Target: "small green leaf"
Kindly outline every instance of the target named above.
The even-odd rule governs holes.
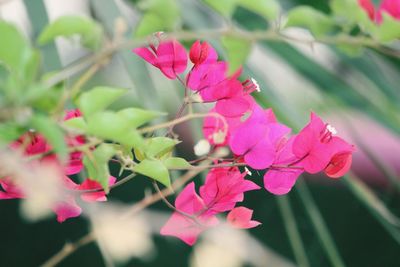
[[[154,179],[158,181],[164,185],[168,187],[172,184],[171,183],[168,170],[166,166],[159,160],[144,159],[144,160],[134,167],[133,170],[136,172]]]
[[[68,149],[65,140],[64,135],[61,129],[51,118],[41,115],[34,115],[31,120],[31,126],[45,137],[45,138],[53,148],[58,155],[61,161],[65,162],[67,158],[68,153]]]
[[[109,181],[110,173],[108,163],[111,158],[116,154],[116,151],[112,144],[103,143],[97,147],[93,152],[92,150],[91,157],[85,155],[83,162],[88,172],[89,178],[100,183],[105,192],[108,193],[109,191]]]
[[[119,110],[118,115],[124,117],[122,118],[126,119],[130,126],[136,128],[162,115],[165,115],[165,113],[158,112],[156,111],[152,111],[136,108],[125,108],[127,109]]]
[[[241,6],[257,14],[258,14],[267,20],[271,21],[274,20],[278,17],[280,11],[280,7],[277,1],[275,0],[239,0],[238,3]]]
[[[185,159],[177,157],[171,157],[165,160],[164,161],[164,165],[169,169],[186,169],[192,166],[191,165],[191,164],[186,161]]]
[[[88,91],[81,94],[77,101],[77,104],[80,110],[83,112],[84,116],[89,116],[95,113],[103,110],[113,103],[119,98],[126,93],[127,89],[120,89],[108,87],[96,87],[93,89]]]
[[[239,0],[217,0],[219,1],[211,0],[203,0],[206,4],[219,13],[228,18],[230,18],[233,14],[235,10]]]
[[[135,34],[136,37],[142,37],[153,33],[159,31],[171,31],[175,29],[180,22],[181,15],[178,3],[174,0],[145,0],[138,3],[139,8],[143,10],[144,14],[136,29]]]
[[[87,119],[88,128],[87,130],[89,134],[105,139],[115,141],[120,143],[129,147],[140,147],[143,142],[141,135],[133,128],[129,124],[124,118],[120,116],[116,113],[111,111],[102,111],[104,112],[99,112],[92,115]]]
[[[312,34],[318,37],[323,35],[333,30],[335,24],[334,23],[333,19],[332,19],[323,13],[311,7],[307,6],[300,6],[291,10],[288,14],[288,19],[285,27],[297,26],[306,28],[310,30]]]
[[[175,140],[170,138],[164,137],[155,137],[148,140],[147,139],[146,145],[144,149],[144,154],[148,157],[150,158],[155,157],[161,157],[165,154],[171,151],[176,144],[179,142]]]
[[[59,18],[47,26],[40,35],[37,42],[41,45],[45,44],[60,36],[69,37],[77,34],[81,36],[82,45],[86,47],[94,50],[100,47],[103,37],[103,30],[99,24],[93,20],[87,17],[79,16],[64,16]]]
[[[238,70],[245,62],[251,50],[251,42],[248,41],[240,38],[227,36],[221,38],[221,41],[227,53],[229,64],[229,73],[231,74]]]

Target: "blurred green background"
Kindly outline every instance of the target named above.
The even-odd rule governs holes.
[[[337,122],[337,128],[357,145],[352,174],[339,180],[334,180],[323,177],[304,177],[287,197],[277,197],[262,190],[246,194],[245,205],[255,210],[254,218],[264,223],[260,227],[251,230],[252,235],[274,251],[296,264],[296,251],[304,251],[311,266],[324,266],[379,267],[400,266],[400,204],[399,183],[400,163],[398,159],[400,143],[400,87],[400,60],[371,50],[365,50],[360,56],[352,57],[336,48],[319,45],[311,46],[302,44],[265,41],[255,44],[244,68],[244,76],[256,77],[263,90],[256,97],[264,107],[273,107],[279,118],[297,129],[307,122],[310,110],[316,111],[328,121]],[[77,240],[88,231],[89,223],[83,218],[71,219],[59,225],[54,218],[36,223],[26,222],[21,219],[17,200],[0,201],[2,237],[0,255],[0,266],[37,266],[61,249],[65,242]],[[62,14],[83,14],[91,16],[101,23],[110,37],[114,35],[114,23],[116,18],[121,17],[134,29],[140,22],[141,15],[156,1],[135,1],[97,0],[88,1],[28,0],[23,1],[9,0],[0,2],[0,17],[17,23],[33,41],[49,21]],[[130,96],[119,102],[119,106],[140,106],[174,113],[182,92],[177,83],[168,81],[127,49],[118,53],[107,67],[101,70],[85,87],[107,84],[131,89]],[[178,17],[173,26],[195,31],[220,27],[228,23],[202,1],[188,0],[170,0],[166,2],[165,12],[172,12]],[[178,240],[156,236],[157,251],[155,257],[146,261],[134,260],[120,266],[186,266],[191,249]],[[80,57],[85,57],[88,52],[72,42],[61,40],[56,45],[48,45],[42,48],[44,68],[46,72],[67,66]],[[62,262],[59,266],[104,266],[101,254],[95,244],[90,244],[82,248]],[[144,188],[151,188],[150,182],[142,177],[112,191],[110,199],[131,203],[142,198]],[[193,159],[192,144],[201,137],[199,122],[181,125],[178,130],[185,142],[178,146],[180,155]],[[231,23],[249,30],[264,29],[271,26],[256,14],[242,8],[236,8]],[[295,0],[278,1],[284,10],[303,4],[310,5],[324,12],[330,12],[328,1]],[[293,228],[300,234],[302,243],[300,248],[293,247]],[[252,180],[262,186],[262,173],[255,173]],[[151,207],[157,210],[169,211],[162,202]],[[211,42],[224,54],[222,47],[217,40],[210,38]],[[309,36],[303,31],[298,31],[299,36]]]

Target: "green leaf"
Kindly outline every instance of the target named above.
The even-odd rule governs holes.
[[[165,113],[154,111],[147,110],[136,108],[128,108],[118,111],[118,115],[123,117],[128,122],[130,126],[136,128],[162,115],[165,115]]]
[[[144,14],[139,24],[136,29],[135,33],[136,37],[142,37],[153,33],[159,31],[171,31],[175,29],[180,22],[180,10],[176,0],[146,0],[139,3],[139,8],[144,9]]]
[[[227,53],[229,65],[229,73],[231,74],[238,70],[245,62],[251,50],[251,42],[248,41],[240,38],[227,36],[221,38],[221,41]]]
[[[103,110],[110,105],[127,92],[127,89],[120,89],[108,87],[95,87],[95,88],[86,92],[82,93],[77,101],[77,105],[82,112],[83,112],[84,116],[89,116],[95,113]]]
[[[87,118],[88,124],[88,128],[87,130],[89,134],[105,139],[115,141],[120,143],[129,147],[140,147],[143,142],[141,135],[133,128],[129,124],[124,118],[120,116],[116,113],[111,111],[104,111],[102,112],[96,113],[91,116]]]
[[[186,169],[192,166],[191,165],[191,164],[186,161],[185,159],[177,157],[171,157],[165,160],[164,161],[164,165],[169,169]]]
[[[5,123],[0,123],[0,144],[5,143],[3,144],[7,144],[19,138],[24,132],[22,128],[17,124],[13,122],[3,122]]]
[[[382,12],[383,20],[381,24],[376,28],[376,32],[374,34],[377,38],[379,40],[383,42],[390,42],[400,38],[400,21],[395,18],[384,12]]]
[[[87,132],[87,125],[84,119],[85,118],[79,117],[75,117],[77,118],[72,118],[65,121],[62,123],[67,127],[73,129],[71,130],[76,130],[84,132],[84,133]]]
[[[276,19],[278,16],[280,11],[280,7],[277,1],[275,0],[239,0],[238,3],[241,6],[257,14],[258,14],[267,20],[271,21]],[[213,1],[216,2],[218,1]]]
[[[217,0],[219,1],[211,0],[203,0],[206,4],[219,13],[228,18],[230,18],[233,14],[236,8],[237,4],[239,0]]]
[[[171,151],[173,147],[179,142],[175,140],[170,138],[164,137],[155,137],[148,140],[147,139],[146,145],[144,149],[144,154],[148,157],[152,158],[153,157],[161,157],[165,154]]]
[[[167,167],[159,160],[145,159],[138,164],[132,169],[136,172],[154,179],[158,181],[167,187],[169,187],[171,184],[169,173]]]
[[[28,42],[17,29],[16,27],[4,21],[0,20],[0,34],[1,38],[0,47],[0,64],[4,64],[8,70],[13,76],[16,81],[21,85],[26,85],[31,82],[36,76],[40,60],[39,53],[31,48]]]
[[[92,150],[91,156],[85,155],[83,162],[88,172],[89,178],[100,183],[105,192],[108,193],[109,191],[109,181],[110,173],[108,163],[111,158],[116,154],[116,151],[112,144],[103,143],[97,147],[93,152]]]
[[[65,140],[63,132],[59,126],[49,117],[41,115],[34,115],[31,120],[31,126],[45,137],[54,150],[58,155],[61,161],[65,162],[67,160],[68,150]]]
[[[93,20],[87,17],[79,16],[64,16],[59,18],[47,26],[43,31],[38,38],[38,42],[41,46],[51,41],[60,36],[69,37],[77,34],[81,36],[81,40],[82,44],[86,47],[94,50],[100,47],[102,42],[103,36],[103,30],[99,24]]]
[[[323,35],[333,30],[335,25],[333,20],[329,17],[323,13],[311,7],[307,6],[300,6],[293,9],[288,13],[288,19],[285,27],[290,27],[294,26],[303,27],[309,29],[311,33],[318,37]]]

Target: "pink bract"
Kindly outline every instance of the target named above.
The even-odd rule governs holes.
[[[154,66],[160,69],[165,76],[170,79],[176,79],[177,75],[184,72],[186,68],[187,64],[187,54],[185,48],[179,42],[175,40],[169,41],[163,41],[161,39],[157,48],[153,45],[150,46],[151,49],[144,47],[134,49],[133,52]]]
[[[306,172],[314,174],[320,172],[327,166],[334,155],[339,153],[352,151],[352,146],[339,137],[334,136],[329,124],[325,124],[318,116],[311,112],[311,119],[309,124],[301,130],[301,131],[296,137],[293,144],[293,154],[299,159],[298,166],[302,166]]]
[[[229,143],[231,149],[235,154],[244,156],[244,161],[251,167],[255,169],[264,169],[270,167],[274,160],[276,155],[277,146],[280,140],[292,130],[284,125],[276,122],[272,110],[266,112],[260,106],[254,105],[253,112],[246,122],[245,122],[233,133]],[[272,113],[272,115],[268,115],[268,113]]]
[[[213,215],[205,214],[206,206],[204,202],[195,191],[194,183],[190,182],[176,198],[175,206],[178,212],[174,212],[167,222],[160,230],[161,235],[168,235],[177,237],[189,245],[193,245],[197,241],[198,235],[208,228],[214,226],[219,223],[217,218]],[[195,216],[196,220],[183,215],[179,212],[182,212],[191,216]]]
[[[241,173],[237,167],[230,168],[218,168],[211,170],[208,174],[204,185],[200,187],[200,194],[207,208],[207,213],[214,214],[230,210],[239,202],[243,201],[244,197],[244,192],[260,189],[260,187],[251,181],[244,179],[247,173]]]
[[[227,216],[227,220],[229,224],[235,228],[244,229],[248,229],[256,227],[261,224],[261,223],[257,221],[251,220],[253,214],[253,210],[249,209],[245,207],[236,207],[229,212]]]

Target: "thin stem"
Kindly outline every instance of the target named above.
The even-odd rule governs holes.
[[[228,127],[227,123],[224,117],[221,115],[217,113],[213,112],[209,113],[198,113],[188,114],[182,117],[175,119],[171,121],[152,126],[142,128],[137,131],[142,134],[153,132],[160,129],[172,127],[176,125],[187,121],[193,119],[206,117],[211,116],[215,117],[223,122],[224,126],[224,131],[226,135],[228,128]]]
[[[255,41],[269,41],[284,42],[293,41],[309,45],[313,43],[319,43],[333,45],[344,44],[354,46],[362,46],[375,49],[384,54],[398,58],[400,58],[400,51],[389,48],[370,38],[363,36],[354,36],[346,35],[328,36],[317,38],[313,40],[299,38],[277,32],[273,30],[261,31],[250,31],[234,28],[226,28],[203,31],[198,31],[194,32],[190,31],[182,31],[172,32],[164,35],[164,40],[178,39],[179,40],[189,40],[213,38],[219,38],[223,36],[229,36],[236,37],[254,42]],[[97,62],[101,62],[103,59],[111,56],[116,52],[120,50],[129,49],[136,47],[144,46],[148,44],[148,37],[138,39],[116,42],[112,45],[104,49],[97,54],[86,57],[75,62],[50,78],[46,82],[47,87],[51,87],[68,78],[78,73],[87,67]]]
[[[73,243],[66,243],[62,249],[57,253],[50,258],[43,264],[42,263],[41,267],[53,267],[60,263],[60,262],[80,248],[90,243],[95,240],[94,236],[92,233],[88,233],[88,234],[84,236],[80,239],[77,241]]]
[[[163,193],[160,189],[156,181],[154,179],[153,182],[153,186],[156,190],[157,192],[160,196],[162,201],[171,209],[183,216],[188,218],[189,219],[193,220],[196,224],[201,225],[202,225],[200,221],[194,216],[178,209],[171,203],[167,200],[167,199],[163,194]]]

